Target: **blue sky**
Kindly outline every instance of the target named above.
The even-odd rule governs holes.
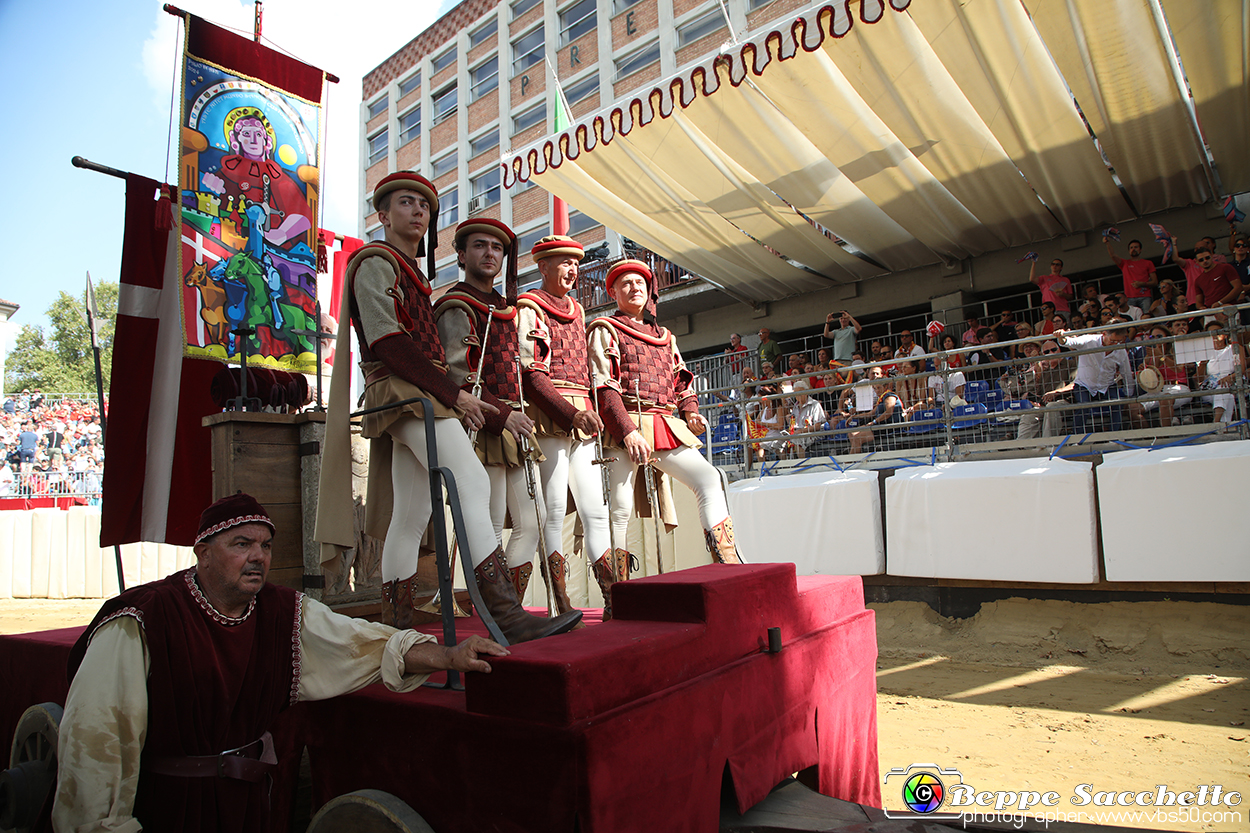
[[[69,160],[77,154],[104,165],[164,180],[178,20],[163,11],[159,0],[112,0],[106,3],[71,0],[51,6],[26,0],[0,0],[0,106],[6,128],[0,131],[0,175],[4,184],[0,208],[0,226],[8,230],[9,252],[0,268],[0,297],[21,305],[13,323],[47,325],[44,313],[60,291],[81,293],[88,270],[95,280],[118,280],[124,219],[124,181],[73,167]],[[330,87],[323,180],[326,192],[323,226],[355,235],[358,218],[359,109],[362,77],[455,5],[454,0],[358,0],[350,5],[334,0],[270,0],[264,4],[264,36],[269,42],[343,79]],[[236,0],[186,0],[174,4],[219,24],[250,32],[254,5]]]

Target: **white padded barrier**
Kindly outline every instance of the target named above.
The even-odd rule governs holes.
[[[869,471],[820,471],[740,480],[729,487],[729,504],[739,551],[747,562],[792,562],[800,575],[880,575],[885,569],[878,473]]]
[[[1096,471],[1106,579],[1114,581],[1250,581],[1250,538],[1247,534],[1245,490],[1250,480],[1250,441],[1234,441],[1146,450],[1130,450],[1107,455]]]
[[[99,547],[100,510],[93,507],[73,507],[65,511],[57,508],[0,511],[0,598],[106,598],[118,593],[114,549]],[[135,543],[121,547],[125,580],[128,587],[162,578],[195,562],[192,548],[152,543]]]
[[[1033,459],[959,462],[900,469],[885,481],[886,513],[887,571],[890,575],[939,578],[1068,583],[1088,583],[1098,580],[1093,476],[1091,462]]]

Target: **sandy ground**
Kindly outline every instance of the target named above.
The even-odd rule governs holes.
[[[1250,831],[1250,645],[1250,608],[1185,602],[1085,604],[1009,600],[985,605],[977,616],[964,620],[944,620],[922,603],[900,602],[876,605],[879,643],[878,696],[879,759],[882,775],[920,762],[959,772],[942,778],[948,787],[961,782],[981,791],[1059,793],[1059,804],[1051,809],[1062,820],[1168,830]],[[1083,783],[1090,793],[1157,790],[1159,784],[1176,793],[1216,785],[1246,794],[1240,805],[1192,808],[1074,806],[1069,801]],[[99,601],[0,600],[0,633],[16,633],[86,624],[99,606]],[[886,808],[901,809],[901,776],[895,776],[882,787]]]

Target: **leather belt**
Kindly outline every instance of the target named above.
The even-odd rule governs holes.
[[[367,386],[393,375],[387,367],[381,366],[369,372],[365,377],[365,385]]]
[[[154,757],[143,760],[142,768],[152,773],[178,777],[216,777],[236,779],[254,783],[262,781],[277,765],[272,735],[267,731],[257,741],[210,756]]]

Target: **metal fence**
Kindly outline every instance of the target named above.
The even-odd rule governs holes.
[[[101,495],[102,472],[92,470],[80,471],[58,470],[38,471],[14,472],[13,482],[0,481],[0,498],[11,497],[84,497],[93,505],[97,505]]]
[[[815,464],[864,466],[874,468],[964,459],[976,454],[1081,456],[1109,450],[1192,440],[1210,435],[1243,439],[1247,437],[1247,383],[1243,367],[1224,388],[1212,389],[1202,366],[1213,354],[1213,335],[1223,335],[1239,347],[1246,330],[1233,313],[1216,333],[1170,333],[1173,321],[1210,321],[1220,310],[1195,311],[1068,333],[1075,336],[1127,330],[1129,340],[1119,347],[1128,373],[1119,372],[1103,397],[1073,383],[1081,357],[1113,351],[1107,344],[1024,357],[1025,344],[1046,345],[1051,334],[992,344],[993,355],[971,346],[943,352],[928,352],[911,360],[894,359],[757,381],[749,386],[731,378],[730,356],[720,355],[691,362],[700,376],[700,407],[711,427],[704,449],[709,459],[732,476],[811,467]],[[1151,392],[1140,391],[1138,378],[1146,367],[1156,370],[1164,386]],[[871,382],[874,368],[881,368],[885,377]],[[795,389],[800,382],[815,386],[809,390]]]

